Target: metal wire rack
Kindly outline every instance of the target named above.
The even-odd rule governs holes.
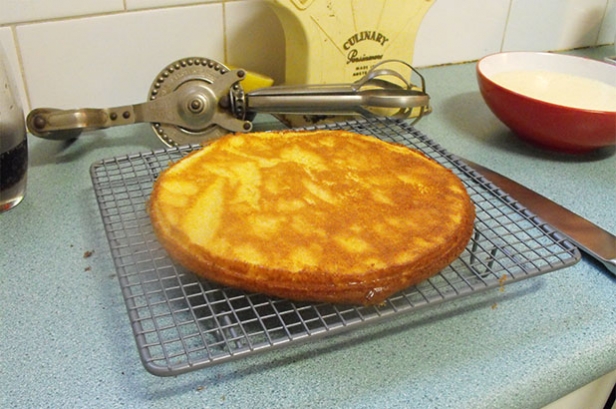
[[[102,160],[91,165],[91,177],[104,226],[141,359],[146,369],[155,375],[164,376],[176,375],[247,355],[319,336],[357,327],[367,323],[562,268],[576,263],[580,258],[580,252],[559,234],[508,196],[425,135],[404,121],[375,118],[319,126],[310,128],[346,129],[410,146],[423,152],[457,174],[465,185],[476,207],[475,232],[467,247],[458,259],[436,276],[391,297],[381,306],[359,306],[300,303],[220,286],[197,277],[173,262],[157,242],[146,210],[146,205],[156,176],[172,162],[199,147],[187,146]]]

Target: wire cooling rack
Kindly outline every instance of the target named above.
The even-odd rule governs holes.
[[[197,277],[173,262],[162,248],[155,237],[146,209],[154,180],[164,168],[199,146],[175,148],[102,160],[91,165],[91,175],[104,226],[141,359],[146,369],[157,376],[175,375],[273,348],[355,327],[384,318],[555,270],[574,264],[580,259],[580,252],[556,232],[492,184],[422,133],[403,121],[387,119],[363,119],[355,121],[312,127],[307,129],[347,129],[416,148],[450,169],[463,181],[476,207],[476,218],[474,235],[461,256],[439,274],[417,285],[390,297],[382,306],[356,306],[295,302],[220,286]]]

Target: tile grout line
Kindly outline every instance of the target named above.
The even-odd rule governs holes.
[[[0,28],[5,27],[15,27],[56,22],[77,20],[81,19],[94,18],[115,15],[119,15],[133,13],[183,8],[198,7],[206,5],[220,4],[224,4],[224,0],[205,2],[153,7],[135,8],[129,9],[127,3],[128,0],[123,0],[123,8],[111,11],[89,13],[78,15],[69,15],[57,17],[34,19],[20,21],[16,21],[0,24]]]
[[[503,52],[505,41],[507,34],[509,24],[509,20],[510,18],[514,0],[509,0],[509,7],[508,5],[507,15],[503,29],[501,41],[500,48],[499,47],[500,52]]]
[[[605,0],[605,5],[602,16],[601,23],[599,27],[599,30],[597,30],[597,34],[595,39],[594,41],[595,45],[599,45],[602,31],[604,24],[606,24],[608,14],[609,6],[609,0]]]
[[[13,45],[17,58],[17,63],[21,82],[25,93],[24,97],[28,106],[27,108],[28,110],[32,108],[29,88],[26,79],[25,67],[23,61],[21,49],[18,39],[16,26],[10,26],[11,33]],[[23,107],[24,109],[27,107]]]

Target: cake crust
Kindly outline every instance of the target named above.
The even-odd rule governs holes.
[[[404,146],[385,142],[373,137],[340,130],[288,131],[227,135],[179,160],[158,176],[147,209],[157,237],[172,258],[199,276],[226,285],[294,300],[360,304],[378,304],[394,293],[435,275],[461,254],[471,237],[475,214],[473,205],[461,181],[449,170],[417,151]]]

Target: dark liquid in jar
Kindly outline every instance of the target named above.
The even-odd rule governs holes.
[[[28,160],[27,139],[25,138],[20,144],[9,150],[0,154],[0,192],[1,192],[12,187],[22,180],[26,174],[28,165]]]

